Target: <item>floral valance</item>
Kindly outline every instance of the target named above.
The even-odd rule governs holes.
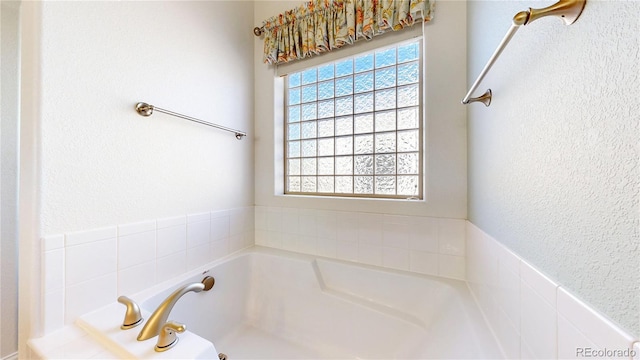
[[[419,19],[426,21],[432,20],[434,0],[312,0],[296,8],[270,18],[263,22],[265,36],[264,41],[264,63],[275,64],[303,58],[342,47],[347,44],[352,44],[361,39],[370,39],[385,32],[399,30],[412,25]]]

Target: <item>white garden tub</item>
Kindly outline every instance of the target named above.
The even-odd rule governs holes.
[[[231,359],[424,359],[500,358],[500,353],[464,282],[383,269],[269,249],[255,247],[236,254],[212,267],[206,274],[217,279],[214,288],[207,292],[188,293],[181,298],[171,312],[169,319],[186,324],[189,334],[179,334],[181,340],[175,347],[163,354],[162,358],[185,358],[189,345],[181,341],[185,335],[190,340],[194,333],[213,343],[218,351],[226,354]],[[175,284],[142,301],[140,305],[149,314],[177,287],[188,282],[200,282],[203,274]],[[154,339],[143,342],[153,348]],[[128,331],[138,333],[140,327]]]

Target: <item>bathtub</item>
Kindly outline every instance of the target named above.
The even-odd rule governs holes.
[[[174,289],[183,284],[200,281],[206,274],[216,279],[215,286],[209,292],[189,293],[181,297],[168,318],[187,325],[188,332],[179,335],[181,341],[167,352],[154,354],[152,350],[156,338],[131,344],[124,344],[137,335],[140,327],[125,331],[119,330],[112,313],[118,311],[123,314],[124,307],[110,306],[111,315],[105,315],[106,309],[82,317],[78,324],[111,348],[133,346],[139,349],[134,351],[113,351],[124,356],[172,358],[210,358],[219,351],[231,359],[424,359],[501,358],[501,354],[472,297],[465,282],[373,267],[254,246],[215,263],[210,269],[186,279],[158,288],[134,298],[140,305],[146,318]],[[132,334],[125,339],[124,332]],[[108,320],[114,323],[109,329]]]

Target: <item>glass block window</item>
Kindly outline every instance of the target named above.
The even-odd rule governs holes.
[[[422,198],[422,126],[421,115],[422,73],[420,41],[416,41],[382,49],[287,75],[285,90],[285,194],[402,198]]]

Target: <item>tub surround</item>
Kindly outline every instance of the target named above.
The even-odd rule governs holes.
[[[624,351],[632,348],[638,339],[576,297],[572,293],[502,245],[495,239],[485,233],[471,222],[467,222],[467,282],[485,318],[508,359],[572,359],[588,357],[585,352],[599,350]],[[626,356],[598,356],[599,358],[630,359]]]
[[[178,276],[231,253],[253,245],[253,206],[232,209],[198,213],[89,230],[45,237],[42,241],[42,264],[43,274],[42,291],[44,295],[42,321],[43,334],[47,334],[73,323],[80,315],[109,304],[120,295],[130,295],[162,281]]]
[[[463,280],[465,279],[465,220],[457,219],[379,214],[360,212],[334,211],[277,207],[255,206],[256,245],[264,246],[394,269]]]
[[[576,297],[559,284],[516,255],[468,221],[460,220],[463,224],[462,243],[455,243],[463,247],[466,281],[505,358],[551,359],[579,358],[578,349],[589,351],[602,349],[621,350],[640,347],[638,340]],[[393,232],[388,229],[385,236],[385,224],[396,224],[402,220],[407,227],[399,226],[395,228],[401,239],[408,239],[408,252],[419,244],[433,251],[434,256],[421,259],[425,262],[417,267],[417,258],[409,256],[409,267],[386,266],[395,270],[429,273],[420,269],[438,269],[438,251],[450,251],[456,247],[443,240],[458,233],[457,222],[449,229],[449,219],[389,217],[368,217],[372,214],[256,207],[254,219],[253,208],[232,209],[228,211],[209,213],[209,224],[216,219],[228,217],[230,237],[240,229],[247,229],[247,221],[255,221],[256,242],[269,242],[264,246],[278,247],[320,256],[372,265],[354,251],[347,259],[340,250],[342,241],[357,249],[361,242],[366,247],[365,237],[388,244]],[[45,315],[44,324],[50,327],[49,335],[30,342],[32,358],[117,358],[114,354],[98,343],[84,331],[75,326],[71,317],[66,326],[64,318],[55,320],[55,311],[65,308],[65,289],[63,285],[59,301],[53,296],[47,297]],[[63,237],[51,237],[47,243],[59,245],[53,249],[45,248],[46,290],[56,283],[64,284],[65,270],[60,261],[64,263],[66,247],[78,246],[75,233]],[[163,238],[164,229],[175,227],[187,228],[190,223],[207,222],[205,212],[188,216],[156,220],[156,249],[162,248]],[[113,295],[84,306],[94,306],[86,312],[114,303],[118,287],[125,284],[115,281]],[[111,233],[101,229],[83,233],[87,243],[100,243],[102,236]],[[293,234],[284,228],[306,229],[308,239],[292,242]],[[142,283],[128,288],[132,294],[147,288],[146,293],[162,286]],[[188,241],[184,236],[184,247],[201,248],[205,238],[195,237]],[[401,229],[416,228],[418,223],[425,223],[419,233],[423,235],[419,241]],[[325,269],[326,280],[336,287],[335,280],[346,280]],[[184,269],[182,277],[199,272],[210,263],[211,259],[201,264],[199,269]],[[139,223],[120,227],[126,229],[150,230],[147,226]],[[333,233],[335,228],[335,241],[327,241],[322,232]],[[192,227],[192,235],[204,229],[201,223]],[[301,244],[315,244],[315,254]],[[116,303],[119,316],[123,315],[124,307]],[[348,226],[343,221],[361,219]],[[329,253],[321,243],[331,244]],[[186,250],[179,250],[180,256],[187,256]],[[439,226],[440,219],[444,221],[442,231]],[[121,237],[132,235],[125,230]],[[105,275],[94,274],[94,279]],[[378,266],[386,265],[382,259]],[[178,235],[184,232],[173,229]],[[68,277],[78,276],[69,272]],[[66,295],[67,305],[71,299]]]

